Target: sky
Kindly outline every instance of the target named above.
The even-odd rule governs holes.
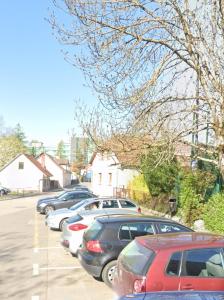
[[[65,61],[62,53],[63,47],[56,39],[49,24],[46,20],[50,15],[49,10],[53,8],[51,0],[16,0],[12,1],[0,1],[0,116],[4,121],[5,127],[15,127],[16,124],[20,124],[26,136],[27,140],[35,139],[43,142],[47,146],[56,146],[61,139],[66,143],[73,128],[75,134],[80,135],[80,130],[74,120],[75,105],[74,100],[79,99],[88,103],[94,103],[97,99],[88,88],[84,86],[85,82],[84,77],[80,71]]]

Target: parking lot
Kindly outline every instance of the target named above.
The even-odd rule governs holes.
[[[33,196],[35,197],[22,198],[4,201],[0,201],[1,254],[0,255],[1,268],[0,283],[0,299],[17,299],[48,300],[52,299],[57,300],[106,300],[111,300],[115,298],[114,292],[103,283],[94,279],[83,270],[77,259],[73,257],[62,248],[60,244],[60,232],[51,230],[46,227],[44,223],[45,216],[40,214],[35,211],[35,205],[37,200],[41,196]]]

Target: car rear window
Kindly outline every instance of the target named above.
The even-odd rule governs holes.
[[[77,215],[73,216],[69,218],[68,218],[66,222],[69,224],[77,222],[83,219],[78,213]]]
[[[125,247],[122,251],[119,258],[119,261],[124,269],[129,272],[136,274],[136,275],[145,276],[152,262],[155,255],[155,253],[151,250],[147,248],[146,248],[140,244],[135,240],[134,240]]]
[[[97,238],[103,227],[103,226],[100,222],[99,223],[96,219],[85,233],[85,239],[88,240],[93,240]]]

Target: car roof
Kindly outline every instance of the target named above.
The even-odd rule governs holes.
[[[185,226],[176,222],[171,219],[166,218],[162,217],[148,215],[138,214],[135,214],[131,215],[116,216],[101,217],[100,220],[101,223],[113,223],[120,222],[143,221],[153,221],[151,222],[159,221],[168,223],[177,224],[181,225],[185,227]]]
[[[115,215],[126,214],[134,214],[133,210],[129,209],[119,208],[105,208],[103,209],[97,209],[85,211],[80,211],[78,214],[83,217],[87,216],[108,215],[117,214]]]
[[[136,238],[136,241],[141,244],[147,248],[157,251],[163,249],[182,250],[189,247],[194,248],[198,248],[207,246],[208,247],[224,247],[224,236],[209,233],[193,232],[188,232],[184,233],[169,233],[165,234],[149,235]]]
[[[124,198],[120,198],[108,197],[94,197],[92,198],[84,199],[83,202],[84,200],[86,204],[87,204],[97,201],[101,202],[104,201],[111,201],[118,200],[118,201],[122,200],[126,200],[132,202],[134,204],[135,204],[132,200]]]

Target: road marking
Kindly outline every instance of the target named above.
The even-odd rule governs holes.
[[[34,236],[33,245],[34,247],[32,248],[38,248],[39,244],[39,239],[38,224],[37,214],[35,211],[34,222]]]
[[[64,248],[60,246],[57,246],[53,247],[41,247],[37,248],[37,247],[33,249],[34,253],[38,253],[40,249],[41,250],[58,249],[62,249]]]
[[[39,275],[39,264],[33,264],[33,274],[32,272],[33,276],[35,276]]]
[[[33,296],[32,295],[31,300],[39,300],[41,298],[37,295]]]
[[[67,270],[72,269],[82,269],[81,265],[80,267],[43,267],[38,269],[41,270],[66,270],[69,269]]]

